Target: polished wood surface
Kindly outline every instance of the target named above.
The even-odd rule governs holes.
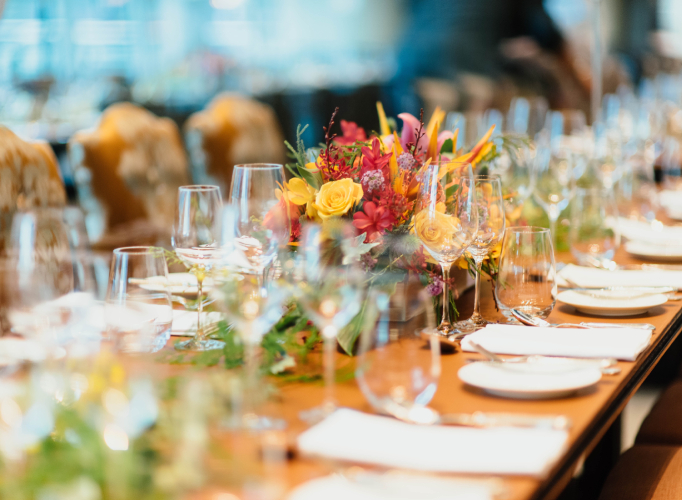
[[[503,482],[510,500],[545,498],[557,498],[588,454],[619,415],[630,398],[641,384],[679,333],[682,322],[682,302],[672,301],[643,315],[626,318],[606,318],[583,315],[572,308],[558,303],[548,320],[559,323],[587,321],[602,322],[649,322],[656,326],[650,346],[635,362],[618,362],[622,372],[615,376],[604,376],[596,388],[568,398],[536,401],[513,400],[495,397],[466,388],[457,376],[457,372],[469,359],[482,358],[479,354],[458,352],[442,354],[442,373],[438,389],[431,406],[442,413],[486,411],[540,414],[564,414],[572,420],[567,449],[552,471],[542,480],[525,477],[504,477]],[[300,411],[316,405],[322,401],[323,387],[318,384],[289,383],[280,385],[276,399],[269,407],[270,414],[286,419],[288,423],[288,439],[294,444],[296,435],[308,427],[297,417]],[[330,472],[334,465],[301,457],[294,455],[287,465],[285,476],[288,487]],[[337,384],[336,395],[341,405],[369,412],[373,411],[353,380]],[[489,320],[504,320],[495,309],[489,282],[485,282],[482,288],[482,314]],[[469,290],[459,301],[461,318],[469,317],[473,304],[473,291]],[[337,367],[353,368],[355,359],[339,354]],[[616,259],[621,264],[638,263],[621,250]],[[167,366],[159,369],[177,373],[185,368]],[[570,255],[557,255],[557,261],[571,261]]]

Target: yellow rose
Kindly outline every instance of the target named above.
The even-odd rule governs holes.
[[[292,178],[287,185],[287,196],[289,201],[299,206],[305,205],[314,200],[316,192],[314,188],[307,184],[305,180],[298,178]]]
[[[341,179],[343,180],[333,181],[322,185],[315,198],[314,207],[317,211],[317,215],[323,220],[331,217],[344,215],[363,197],[363,190],[361,185],[353,182],[353,179]]]
[[[458,219],[454,217],[444,214],[439,211],[431,212],[427,209],[419,212],[415,217],[414,229],[416,234],[425,246],[435,252],[440,252],[446,244],[449,246],[460,229]]]

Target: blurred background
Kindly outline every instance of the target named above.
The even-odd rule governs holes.
[[[382,100],[388,116],[424,109],[426,118],[437,105],[447,112],[477,113],[493,108],[506,114],[516,97],[526,97],[540,124],[521,131],[532,136],[541,126],[547,109],[583,110],[590,124],[590,63],[592,11],[595,0],[214,0],[0,0],[0,122],[25,140],[46,140],[56,153],[69,200],[76,199],[74,155],[67,155],[67,144],[77,131],[97,127],[102,111],[115,102],[129,101],[177,124],[195,182],[201,181],[202,162],[208,153],[197,150],[188,119],[225,91],[263,102],[274,112],[274,142],[295,141],[297,124],[309,124],[303,136],[308,146],[320,142],[333,107],[340,106],[340,118],[355,121],[369,133],[379,127],[375,103]],[[682,51],[682,3],[677,0],[601,0],[603,71],[603,94],[622,93],[679,104]],[[269,155],[272,161],[284,157],[281,151]],[[253,114],[248,108],[236,114]]]

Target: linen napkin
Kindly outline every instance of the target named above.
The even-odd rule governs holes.
[[[567,280],[580,287],[593,288],[615,286],[667,286],[682,289],[682,271],[664,270],[620,270],[612,271],[568,264],[557,273],[557,284],[562,287],[571,285]]]
[[[682,227],[662,225],[660,222],[653,224],[647,222],[627,219],[622,217],[618,219],[618,228],[621,235],[629,240],[642,241],[650,244],[672,246],[682,246]]]
[[[172,322],[171,335],[176,336],[193,336],[196,331],[198,313],[194,311],[178,310],[173,310],[173,318]],[[204,328],[209,327],[222,320],[224,316],[221,312],[202,312],[202,324]]]
[[[490,324],[484,328],[465,337],[462,341],[462,349],[469,352],[475,351],[470,345],[472,341],[493,352],[501,354],[602,358],[606,357],[629,361],[634,361],[637,357],[648,345],[652,334],[650,330],[631,328],[598,328],[590,329],[568,328],[534,327],[518,325]]]
[[[367,472],[348,477],[336,474],[314,479],[299,486],[288,496],[286,500],[435,500],[491,500],[500,488],[496,482],[480,480],[469,480],[454,478],[447,478],[402,472],[385,474],[371,473]]]
[[[437,472],[480,473],[543,476],[559,457],[565,446],[567,433],[562,430],[503,427],[485,428],[471,428],[448,426],[422,426],[410,424],[386,417],[371,415],[348,409],[339,409],[320,423],[310,428],[298,437],[298,448],[303,454],[388,467]]]

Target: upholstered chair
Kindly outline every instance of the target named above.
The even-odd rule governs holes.
[[[225,93],[215,97],[205,110],[192,115],[185,125],[185,141],[190,159],[192,181],[196,184],[212,184],[220,186],[222,194],[226,197],[230,184],[234,165],[246,163],[282,163],[285,159],[283,136],[273,110],[263,103],[237,95]]]
[[[132,234],[144,235],[149,239],[170,233],[175,207],[177,187],[188,183],[187,162],[178,128],[170,119],[158,117],[146,110],[130,103],[117,103],[106,109],[97,127],[93,130],[77,132],[69,142],[68,149],[80,204],[85,214],[88,234],[93,244],[101,241],[106,233],[116,235],[117,244],[130,244],[124,240]],[[138,244],[150,242],[141,240]]]

